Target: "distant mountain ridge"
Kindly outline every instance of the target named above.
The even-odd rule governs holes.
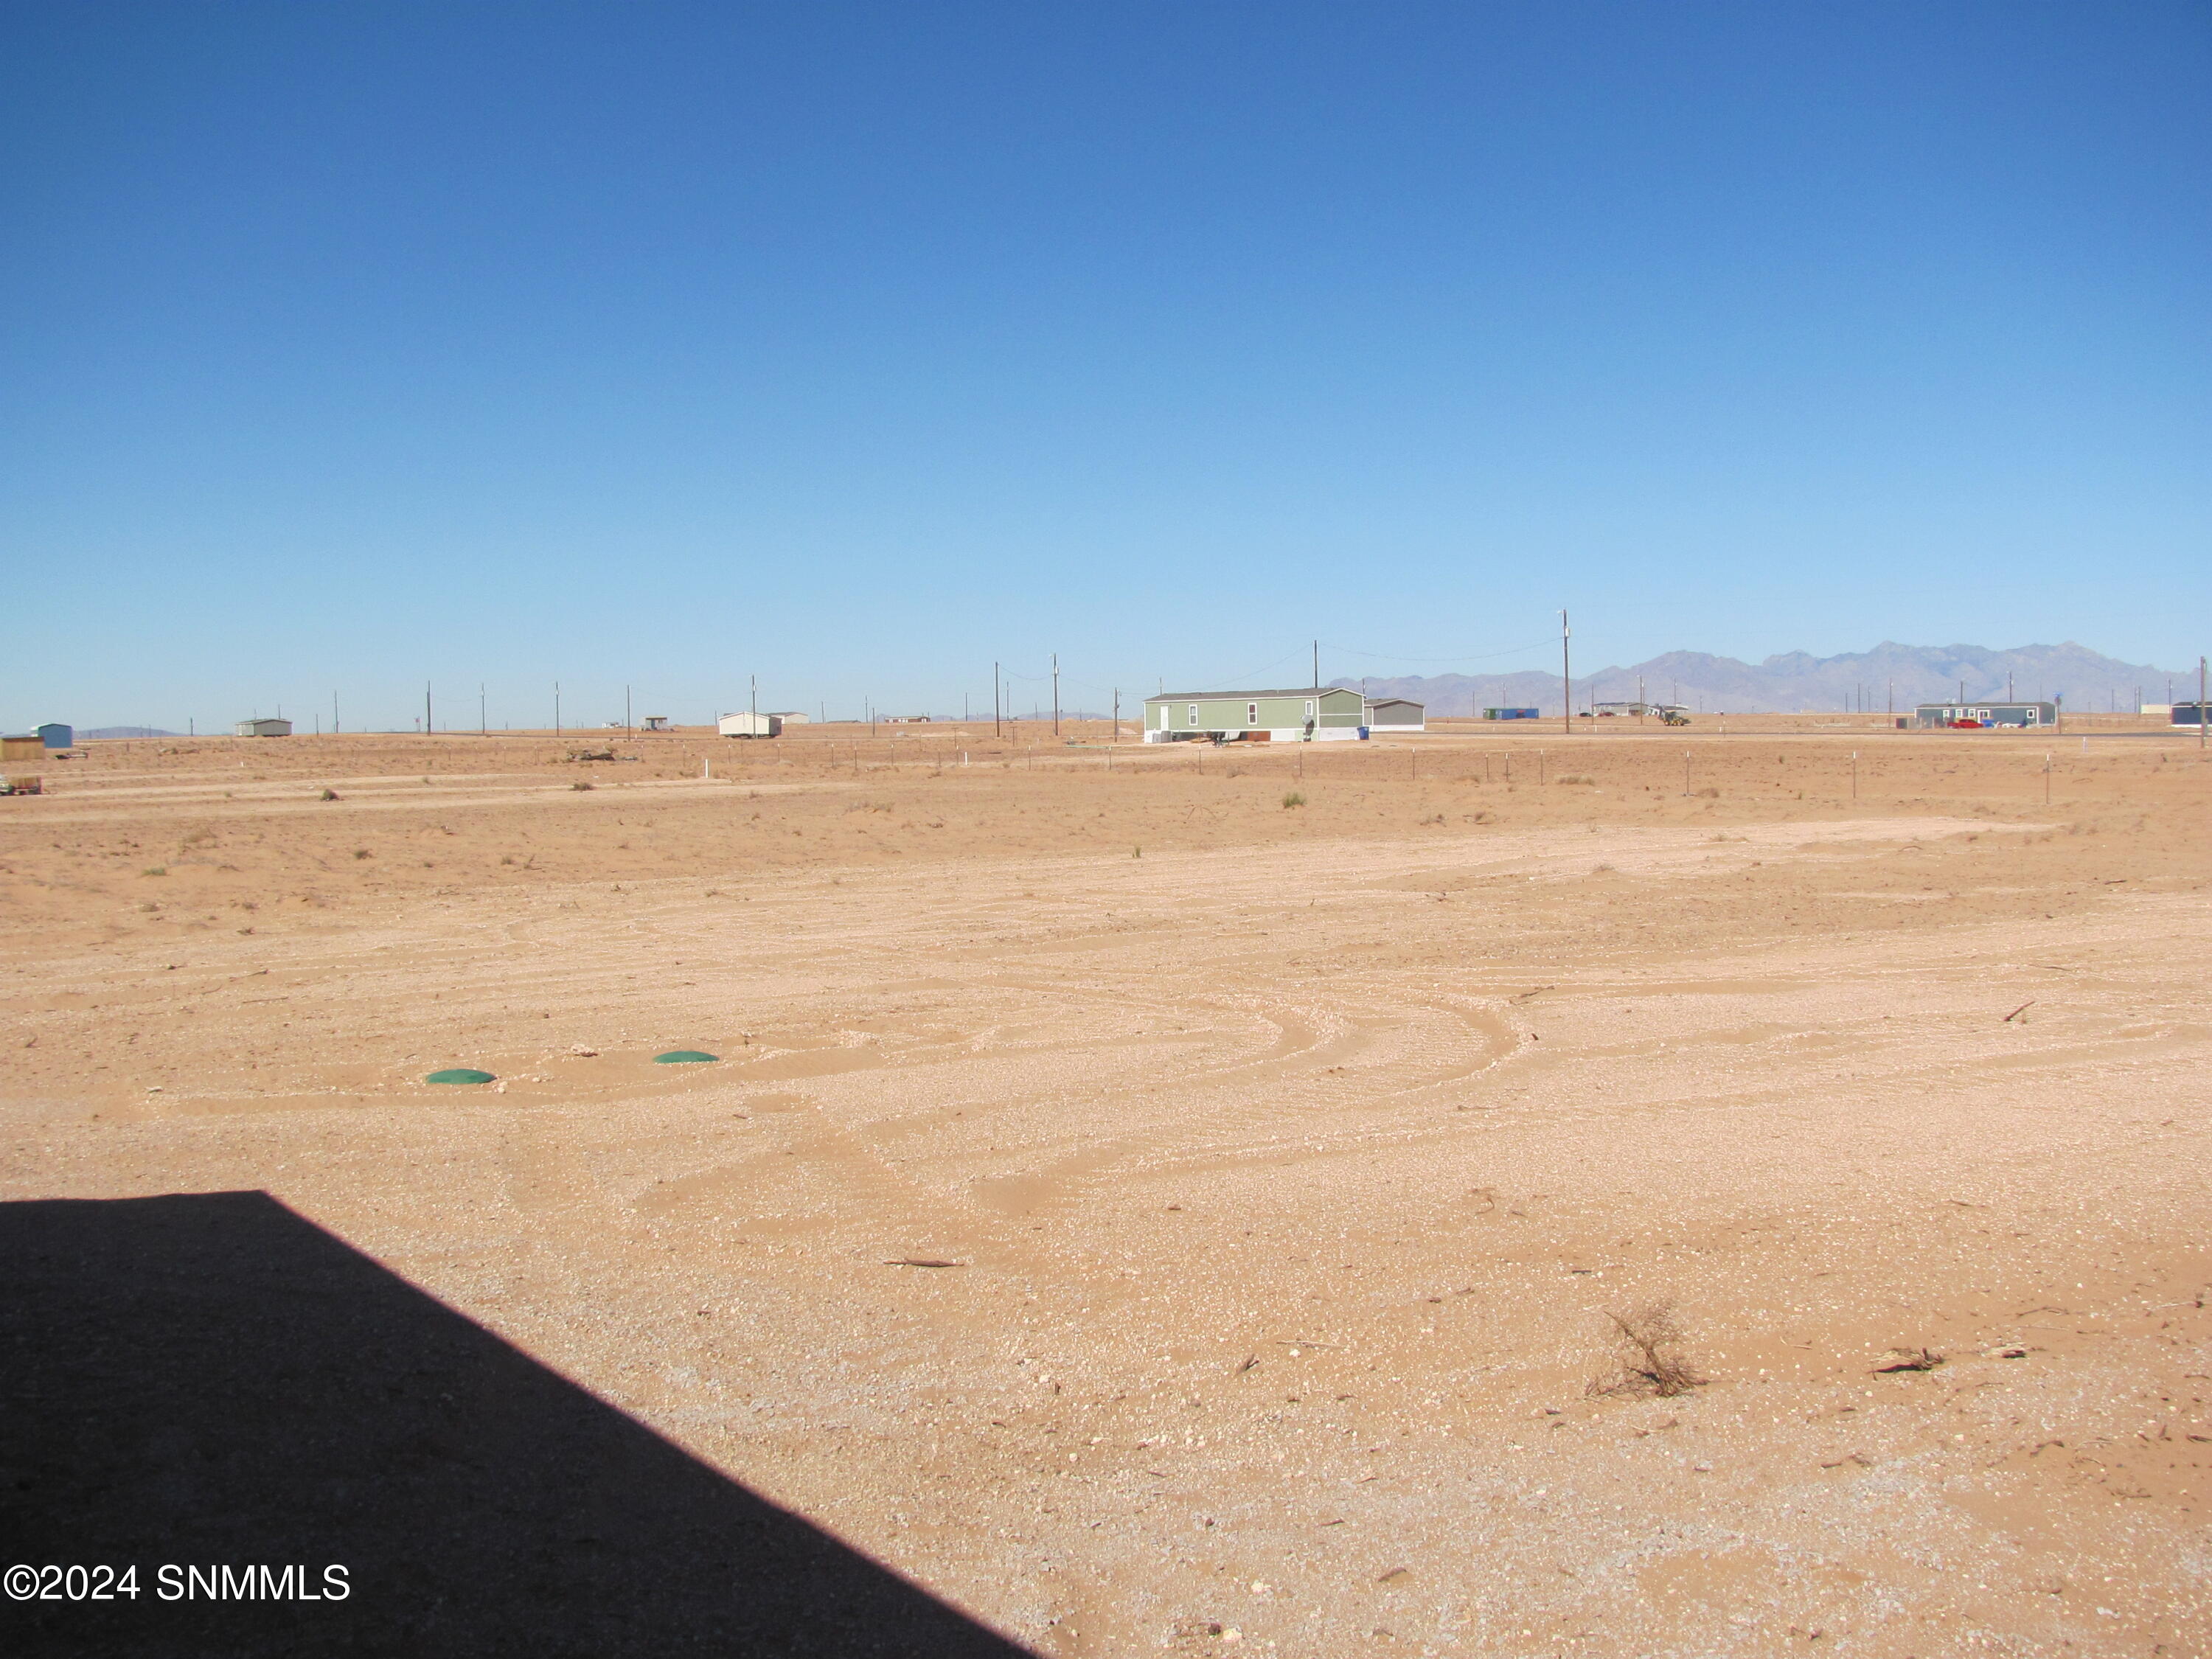
[[[1916,703],[1965,696],[1978,702],[2005,697],[2063,701],[2078,712],[2134,711],[2142,701],[2160,702],[2196,695],[2196,671],[2172,671],[2119,661],[2072,641],[1996,649],[1964,644],[1926,647],[1885,641],[1869,651],[1820,658],[1799,650],[1775,654],[1757,664],[1701,653],[1676,650],[1627,667],[1608,666],[1573,678],[1574,706],[1637,698],[1639,678],[1647,700],[1679,702],[1702,712],[1782,713],[1909,709]],[[1423,702],[1431,715],[1463,717],[1490,706],[1534,707],[1553,716],[1561,711],[1561,681],[1557,672],[1524,671],[1509,675],[1339,678],[1328,683]]]

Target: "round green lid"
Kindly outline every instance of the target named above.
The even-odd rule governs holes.
[[[678,1049],[665,1052],[654,1056],[654,1063],[672,1064],[712,1063],[719,1060],[719,1056],[703,1051]]]
[[[469,1068],[451,1068],[435,1072],[428,1075],[425,1079],[426,1083],[445,1085],[481,1085],[495,1081],[494,1074],[483,1071]]]

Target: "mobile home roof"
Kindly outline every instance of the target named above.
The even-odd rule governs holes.
[[[1145,699],[1148,703],[1166,701],[1229,701],[1270,698],[1307,698],[1333,695],[1359,697],[1358,690],[1343,687],[1304,688],[1282,690],[1233,690],[1167,693],[1156,694]]]

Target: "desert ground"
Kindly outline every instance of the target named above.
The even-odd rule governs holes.
[[[1691,729],[1456,726],[1361,744],[1110,745],[1106,727],[795,728],[773,742],[592,732],[620,759],[577,762],[553,733],[112,741],[43,768],[48,793],[0,800],[0,1200],[261,1192],[711,1467],[1036,1654],[2182,1655],[2212,1651],[2212,1259],[2207,1254],[2212,770],[2194,740],[2108,719],[2051,733],[1917,733],[1838,716],[1698,720]],[[1618,1332],[1669,1308],[1656,1370]],[[447,1066],[494,1073],[479,1088],[425,1084]]]

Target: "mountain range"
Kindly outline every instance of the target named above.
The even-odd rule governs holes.
[[[1772,655],[1756,664],[1698,652],[1673,651],[1638,664],[1576,673],[1571,685],[1576,708],[1644,696],[1704,712],[1779,713],[1909,710],[1917,702],[1966,698],[2061,699],[2076,712],[2134,711],[2142,703],[2196,696],[2197,673],[2123,662],[2072,642],[1994,649],[1963,644],[1926,647],[1885,641],[1869,651],[1820,658],[1798,651]],[[1432,716],[1461,716],[1492,706],[1533,707],[1554,716],[1561,711],[1561,678],[1557,672],[1524,671],[1510,674],[1340,678],[1328,683],[1424,702]]]

